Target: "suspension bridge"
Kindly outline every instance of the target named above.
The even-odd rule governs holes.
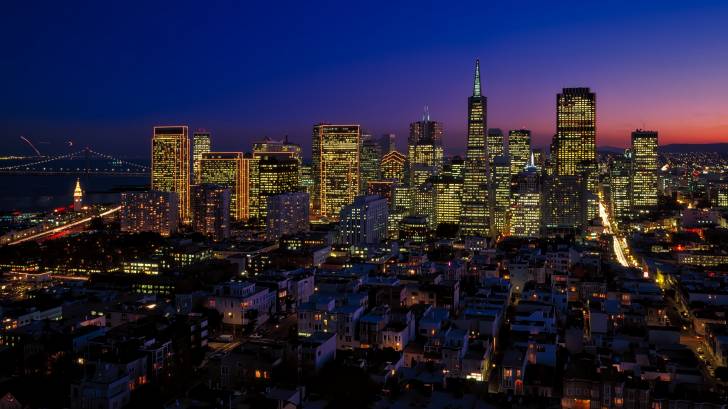
[[[95,175],[118,176],[148,176],[151,168],[148,166],[128,161],[95,151],[88,146],[78,151],[56,156],[43,156],[35,157],[25,161],[6,166],[0,166],[0,175]]]

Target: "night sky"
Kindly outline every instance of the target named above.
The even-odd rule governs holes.
[[[641,127],[659,130],[661,142],[728,142],[728,1],[688,1],[621,2],[565,1],[475,2],[344,1],[327,3],[311,1],[207,2],[94,1],[83,2],[45,1],[7,1],[0,10],[0,79],[0,153],[31,153],[18,138],[27,135],[45,152],[63,152],[67,140],[108,153],[147,157],[153,124],[184,124],[213,131],[213,148],[220,150],[249,150],[251,141],[265,136],[280,137],[287,134],[309,154],[311,126],[317,122],[359,123],[370,133],[396,132],[401,150],[409,122],[419,119],[424,105],[428,105],[433,119],[444,122],[446,150],[459,153],[465,142],[467,96],[471,93],[474,59],[480,57],[491,127],[533,129],[537,145],[547,145],[555,129],[555,94],[564,86],[589,86],[598,94],[598,145],[626,146],[631,129]]]

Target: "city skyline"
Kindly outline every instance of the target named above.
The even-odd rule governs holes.
[[[688,10],[675,2],[659,9],[646,5],[631,6],[627,17],[624,3],[605,7],[563,4],[547,9],[536,4],[514,10],[507,6],[467,9],[458,8],[390,6],[387,10],[418,15],[438,28],[423,28],[378,11],[375,7],[351,6],[350,12],[359,17],[342,38],[330,38],[323,29],[308,29],[288,15],[278,22],[263,18],[245,30],[234,23],[241,10],[213,10],[199,30],[164,22],[164,35],[156,38],[150,20],[163,11],[155,8],[118,10],[117,23],[105,28],[88,20],[110,12],[97,4],[68,17],[69,31],[52,24],[53,7],[32,15],[49,26],[43,33],[23,35],[9,47],[7,63],[0,67],[4,76],[13,79],[3,106],[1,136],[6,140],[8,153],[25,153],[30,149],[18,139],[22,135],[34,140],[41,151],[60,152],[69,140],[80,146],[103,143],[105,150],[129,155],[144,149],[152,125],[186,123],[192,131],[202,127],[212,132],[220,150],[241,150],[266,136],[278,139],[286,135],[310,153],[309,127],[318,122],[362,124],[362,131],[377,136],[390,132],[397,133],[399,150],[404,146],[408,124],[421,116],[423,106],[429,106],[432,118],[444,125],[443,144],[447,153],[464,153],[467,107],[461,98],[471,86],[472,60],[482,59],[483,95],[489,98],[489,125],[503,129],[531,129],[534,147],[547,146],[555,130],[552,96],[567,87],[589,87],[600,96],[597,145],[628,147],[632,129],[659,129],[662,143],[728,141],[728,124],[723,123],[728,85],[721,73],[728,70],[728,59],[722,46],[725,30],[720,24],[728,12],[724,5],[709,2]],[[489,28],[453,27],[450,21],[472,22],[479,11],[508,22],[516,18],[528,27],[506,33]],[[270,37],[275,50],[251,40],[255,29],[268,34],[276,28],[289,28]],[[4,31],[31,17],[28,10],[13,6],[7,15],[13,18]],[[191,55],[192,62],[173,65],[158,59],[176,54]],[[319,22],[330,13],[342,13],[342,6],[325,10],[319,18],[304,10],[303,15]],[[336,57],[323,64],[316,59],[330,47],[337,49]],[[170,13],[186,22],[192,11],[182,6]],[[140,33],[128,34],[123,23],[140,22]],[[585,17],[557,30],[558,20]],[[251,15],[266,14],[261,5],[246,11]],[[42,69],[49,61],[53,57],[53,70]],[[109,44],[91,38],[99,33]],[[388,30],[397,40],[385,41]],[[138,44],[150,36],[153,41],[143,46]],[[239,57],[232,49],[248,50]],[[579,39],[566,43],[573,34],[579,34]],[[437,27],[440,13],[446,24]],[[107,71],[105,61],[114,62]]]

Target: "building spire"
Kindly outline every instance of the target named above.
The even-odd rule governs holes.
[[[531,150],[530,154],[530,158],[528,163],[525,168],[526,170],[529,169],[535,169],[537,168],[535,164],[535,158],[533,150]]]
[[[425,105],[424,108],[423,117],[423,121],[430,121],[430,118],[429,109],[428,105]]]
[[[474,82],[473,96],[477,97],[481,96],[481,87],[480,70],[479,59],[476,59]]]

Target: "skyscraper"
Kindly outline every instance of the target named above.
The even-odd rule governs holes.
[[[539,237],[542,223],[541,217],[542,205],[542,193],[540,177],[538,170],[534,162],[533,155],[531,155],[531,159],[525,168],[515,176],[515,188],[513,194],[513,202],[511,212],[510,235],[518,237]]]
[[[487,130],[486,137],[486,141],[488,162],[488,166],[492,166],[493,162],[496,157],[501,156],[505,154],[505,143],[503,131],[499,128],[491,128]]]
[[[363,135],[362,138],[360,156],[360,189],[362,193],[366,192],[368,182],[380,179],[380,170],[381,149],[378,143],[373,139],[371,135]]]
[[[265,222],[267,216],[268,204],[268,199],[270,196],[277,195],[288,192],[293,192],[299,190],[299,162],[295,159],[291,157],[267,156],[261,156],[254,162],[257,166],[256,190],[257,198],[255,202],[257,205],[255,212],[261,222]]]
[[[511,174],[516,175],[525,169],[531,154],[531,131],[523,128],[518,130],[510,130],[508,140],[508,151],[511,167]]]
[[[203,153],[211,152],[211,135],[209,131],[199,130],[193,133],[193,180],[195,184],[199,183],[199,164]]]
[[[490,195],[491,203],[491,232],[494,238],[507,233],[509,228],[509,222],[511,202],[511,165],[509,161],[509,157],[505,155],[494,157],[491,167],[491,178],[492,178]]]
[[[152,146],[151,179],[151,189],[156,191],[177,193],[179,210],[178,214],[183,222],[189,221],[189,186],[190,168],[188,126],[156,126],[153,130]]]
[[[378,141],[378,145],[380,146],[381,154],[384,155],[388,153],[396,150],[396,137],[394,133],[390,133],[382,136]]]
[[[658,149],[658,133],[655,131],[647,131],[639,129],[631,133],[633,165],[632,170],[633,174],[632,181],[632,203],[635,211],[639,213],[647,213],[653,210],[657,207],[657,191],[658,187],[657,182],[658,160],[657,147]]]
[[[230,189],[230,216],[232,220],[247,220],[249,216],[249,203],[250,193],[249,189],[250,171],[250,158],[244,158],[242,152],[209,152],[203,154],[200,163],[200,182],[204,184],[214,184]]]
[[[580,176],[577,171],[577,166],[583,162],[596,162],[596,95],[588,88],[564,88],[562,93],[557,94],[557,131],[555,137],[556,152],[552,152],[552,156],[555,156],[556,174],[562,176]]]
[[[442,170],[443,162],[443,150],[442,145],[443,127],[439,122],[431,120],[428,109],[426,108],[421,120],[410,123],[410,133],[408,139],[408,152],[409,178],[408,182],[411,188],[415,188],[424,183],[431,177],[437,175]]]
[[[192,226],[194,230],[209,237],[215,241],[220,241],[230,237],[230,189],[221,186],[210,184],[191,185],[191,192],[190,196],[191,208]]]
[[[406,156],[395,150],[384,155],[381,162],[381,167],[382,179],[388,180],[391,179],[403,183],[405,178],[405,171],[407,160]]]
[[[314,212],[316,216],[336,221],[343,206],[352,203],[359,190],[359,179],[361,131],[359,125],[341,125],[319,124],[313,127],[312,154],[315,192],[314,203]]]
[[[608,193],[606,196],[608,203],[608,209],[616,228],[620,228],[623,223],[631,218],[633,213],[632,198],[632,177],[633,173],[632,168],[633,163],[632,158],[632,151],[626,150],[625,154],[615,157],[609,165],[608,182]]]
[[[464,169],[463,196],[461,227],[461,236],[487,236],[489,232],[487,172],[488,160],[485,136],[487,125],[487,98],[481,94],[481,86],[479,60],[476,60],[474,79],[473,94],[468,99],[468,129],[466,155]]]
[[[434,194],[434,227],[444,224],[459,224],[460,220],[462,201],[462,193],[463,181],[461,178],[443,174],[433,178],[432,182]]]

